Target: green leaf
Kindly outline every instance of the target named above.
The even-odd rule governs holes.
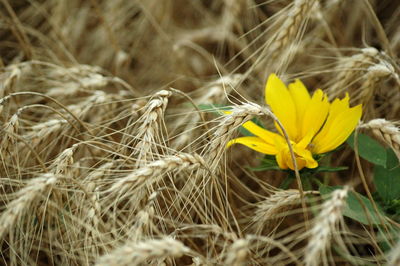
[[[398,158],[392,150],[393,149],[387,149],[387,159],[385,167],[377,164],[374,168],[374,178],[373,180],[377,191],[380,197],[387,203],[393,200],[400,199],[400,170]]]
[[[315,169],[315,172],[334,172],[348,170],[348,167],[346,166],[331,167],[329,166],[320,166]]]
[[[279,187],[279,188],[284,190],[288,189],[291,184],[292,184],[295,179],[296,178],[292,175],[288,174],[288,175],[281,183]]]
[[[220,104],[199,104],[198,107],[200,110],[212,113],[216,115],[220,115],[223,113],[220,111],[226,111],[231,109],[230,107]]]
[[[400,230],[395,226],[386,226],[386,228],[381,228],[383,227],[378,226],[378,237],[376,238],[380,247],[384,253],[385,253],[389,252],[392,248],[393,247],[391,243],[391,242],[398,243],[400,235]],[[388,233],[387,231],[386,229],[388,229]]]
[[[348,196],[346,201],[347,205],[345,207],[343,211],[343,215],[364,224],[368,225],[370,224],[377,225],[381,224],[381,220],[380,220],[378,215],[384,216],[383,212],[379,206],[378,207],[379,215],[375,210],[370,200],[362,195],[358,193],[353,191],[349,191]],[[321,195],[325,196],[330,194],[334,190],[342,188],[341,186],[327,186],[321,185],[319,189]]]
[[[267,165],[259,165],[261,166],[253,167],[248,167],[249,170],[256,172],[264,171],[269,170],[279,170],[281,169],[277,166],[269,165],[271,166]]]
[[[273,159],[265,158],[261,160],[261,164],[259,166],[255,167],[248,167],[249,170],[257,172],[258,171],[275,170],[280,170],[280,169],[275,160],[276,159]]]
[[[386,150],[387,149],[382,146],[376,141],[368,136],[364,134],[358,133],[358,150],[360,157],[376,165],[380,165],[384,167],[386,166]],[[347,142],[354,150],[354,133],[348,138]]]

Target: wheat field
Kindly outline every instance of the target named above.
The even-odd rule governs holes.
[[[295,182],[287,189],[279,188],[286,174],[281,171],[253,171],[263,155],[239,145],[226,149],[228,141],[238,136],[243,123],[257,117],[270,129],[274,123],[263,100],[265,81],[270,73],[276,73],[287,83],[299,77],[311,91],[320,88],[334,98],[349,93],[352,105],[363,103],[363,117],[356,131],[365,133],[391,149],[400,157],[400,132],[397,124],[400,119],[400,4],[395,0],[140,0],[0,0],[0,110],[1,114],[0,151],[0,265],[316,265],[400,265],[400,245],[396,233],[400,228],[398,221],[382,216],[384,227],[361,223],[343,215],[348,193],[355,191],[367,196],[374,193],[372,165],[347,146],[330,157],[333,166],[348,166],[347,170],[317,176],[331,186],[340,185],[328,198],[323,198],[317,187],[304,188]],[[233,112],[229,115],[217,114],[211,106],[228,106]]]

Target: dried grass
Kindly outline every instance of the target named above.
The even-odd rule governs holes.
[[[359,127],[367,130],[399,154],[400,71],[397,52],[400,46],[399,7],[396,1],[234,0],[197,1],[179,0],[123,0],[19,1],[1,0],[0,45],[0,225],[1,261],[7,265],[239,265],[397,264],[396,237],[386,232],[377,233],[372,225],[362,225],[342,216],[346,190],[339,190],[323,203],[315,188],[301,192],[294,183],[290,190],[277,190],[285,175],[274,171],[250,172],[246,166],[258,166],[260,156],[246,148],[225,149],[226,143],[238,134],[238,130],[245,121],[258,117],[266,127],[272,129],[274,123],[263,101],[264,82],[270,72],[276,72],[287,82],[300,77],[309,88],[321,87],[332,97],[342,97],[347,90],[353,102],[364,104],[364,122]],[[355,154],[345,149],[332,159],[338,165],[351,166],[349,172],[330,175],[329,185],[355,184],[353,189],[360,190],[359,171],[353,163]],[[228,114],[216,114],[203,107],[228,105],[232,112]],[[367,181],[372,177],[369,165],[360,164]],[[394,246],[383,249],[381,239],[389,239]]]

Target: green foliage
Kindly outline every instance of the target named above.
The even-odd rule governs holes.
[[[385,167],[386,165],[386,159],[387,161],[386,155],[387,153],[385,148],[381,146],[378,142],[366,135],[361,133],[358,133],[357,144],[358,142],[358,152],[360,156],[361,157],[366,160],[376,165],[379,165]],[[348,138],[347,143],[354,149],[355,145],[354,144],[355,139],[354,134],[354,133]]]
[[[377,192],[384,202],[389,204],[393,201],[400,200],[400,170],[399,163],[398,159],[395,154],[391,149],[387,149],[387,160],[385,166],[377,165],[374,168],[374,178],[373,180],[376,187]]]
[[[301,173],[306,174],[312,175],[317,173],[330,172],[336,172],[341,171],[348,170],[348,167],[346,166],[339,166],[335,167],[327,166],[319,166],[316,168],[312,169],[306,168],[302,169]]]
[[[260,165],[256,167],[248,167],[248,169],[256,172],[260,171],[273,170],[281,170],[277,164],[277,163],[274,156],[270,155],[265,155],[261,161]]]
[[[383,218],[384,214],[382,210],[378,205],[378,214],[375,210],[372,203],[369,199],[358,193],[353,191],[349,191],[348,196],[346,202],[347,204],[343,211],[343,215],[366,225],[370,224],[377,225],[381,224],[381,220],[379,217],[380,214]],[[321,185],[319,189],[322,196],[326,196],[330,194],[334,190],[342,188],[341,186],[327,186]]]
[[[220,104],[200,104],[199,103],[198,108],[203,111],[212,113],[215,115],[219,115],[223,114],[223,111],[227,111],[231,109],[229,106],[227,106]]]
[[[400,168],[398,159],[394,152],[391,149],[387,149],[387,161],[385,167],[378,165],[374,166],[374,179],[373,179],[376,189],[376,199],[381,202],[384,209],[388,216],[397,221],[400,221]]]

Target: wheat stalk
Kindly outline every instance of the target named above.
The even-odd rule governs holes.
[[[81,101],[76,104],[68,105],[67,108],[69,111],[77,116],[81,119],[88,119],[92,121],[93,122],[101,120],[101,115],[104,115],[104,113],[97,114],[96,116],[91,116],[89,119],[89,113],[94,107],[101,106],[106,106],[107,101],[112,100],[111,96],[102,91],[98,90],[94,90],[96,91],[93,91],[91,96],[87,97],[85,101]]]
[[[398,264],[397,245],[384,257],[379,244],[392,236],[376,234],[373,226],[341,218],[344,204],[302,200],[302,194],[318,194],[315,190],[302,193],[300,176],[297,170],[298,190],[281,191],[272,186],[280,183],[285,174],[280,171],[253,172],[246,168],[248,164],[255,166],[261,154],[235,147],[226,150],[226,142],[234,138],[240,126],[253,116],[268,115],[276,121],[264,121],[268,130],[280,121],[266,110],[254,104],[263,102],[264,81],[269,73],[274,72],[287,79],[300,78],[311,92],[318,87],[329,88],[329,98],[341,97],[348,88],[353,106],[363,100],[364,128],[391,147],[400,158],[397,119],[400,107],[398,50],[400,45],[399,8],[395,1],[291,0],[224,0],[217,1],[157,0],[135,1],[76,0],[72,1],[31,0],[27,1],[0,0],[0,127],[0,209],[1,261],[8,265],[91,265],[98,264],[147,265],[270,265],[305,264],[315,258],[315,264]],[[200,111],[200,104],[228,105],[234,106],[231,113],[222,113],[218,116]],[[354,161],[354,154],[337,151],[335,165]],[[336,172],[329,180],[329,185],[343,185],[344,176]],[[316,218],[309,220],[300,216],[301,212],[312,215],[315,207]],[[398,226],[391,219],[389,226]],[[176,254],[185,256],[172,258]]]

